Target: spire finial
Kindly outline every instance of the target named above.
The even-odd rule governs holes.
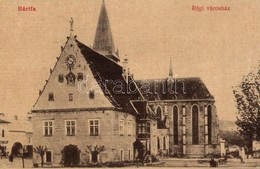
[[[74,21],[72,17],[71,18],[70,22],[69,20],[70,24],[70,30],[72,33],[73,29],[73,25]]]
[[[172,61],[171,56],[170,58],[170,64],[169,73],[169,77],[172,77],[173,75]]]

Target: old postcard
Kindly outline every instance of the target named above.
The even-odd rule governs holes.
[[[0,32],[1,38],[0,61],[0,168],[77,167],[197,167],[260,167],[260,13],[260,2],[256,0],[247,1],[235,0],[106,0],[0,0]]]

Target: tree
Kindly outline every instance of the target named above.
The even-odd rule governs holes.
[[[98,157],[98,154],[106,150],[105,146],[101,146],[95,145],[97,146],[92,147],[92,145],[87,145],[87,149],[86,152],[91,153],[92,158],[91,161],[92,162],[98,162],[97,155]]]
[[[252,143],[253,139],[260,140],[260,65],[258,65],[257,69],[251,72],[243,77],[241,82],[238,86],[237,85],[233,91],[235,98],[237,109],[237,119],[235,123],[238,127],[239,132],[244,138],[247,143],[246,143],[249,148],[252,148]]]
[[[43,158],[45,154],[45,152],[47,148],[43,146],[40,145],[38,146],[33,149],[34,153],[36,153],[40,155],[41,159],[41,167],[43,167],[43,162],[44,162]]]

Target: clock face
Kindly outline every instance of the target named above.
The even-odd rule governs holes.
[[[66,58],[65,62],[68,67],[73,67],[76,63],[76,57],[72,55],[70,55]]]

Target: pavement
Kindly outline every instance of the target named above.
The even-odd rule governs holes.
[[[159,160],[161,161],[159,162],[164,162],[164,166],[139,166],[138,168],[164,168],[162,167],[169,168],[187,168],[187,167],[191,169],[199,169],[203,168],[204,169],[211,168],[208,163],[209,159],[190,159],[170,158],[163,158]],[[251,158],[253,159],[244,159],[245,163],[241,163],[239,159],[228,159],[228,161],[224,164],[219,165],[218,167],[221,168],[247,168],[245,169],[252,168],[260,168],[260,159],[255,159]],[[12,168],[22,168],[22,159],[20,158],[14,158],[13,162],[12,163],[6,158],[2,158],[4,159],[0,159],[0,169],[5,168],[3,169]],[[33,164],[32,159],[25,159],[25,168],[32,168]],[[136,166],[130,166],[126,168],[136,168],[138,167]]]
[[[160,161],[165,162],[165,167],[183,167],[181,168],[190,167],[194,167],[198,168],[205,167],[209,167],[210,169],[209,159],[188,159],[170,158],[164,158],[160,159]],[[260,159],[256,159],[250,158],[252,159],[245,159],[244,162],[246,163],[241,163],[240,159],[228,159],[226,163],[222,164],[219,164],[218,167],[223,168],[233,167],[238,168],[251,168],[259,167],[260,169]]]

